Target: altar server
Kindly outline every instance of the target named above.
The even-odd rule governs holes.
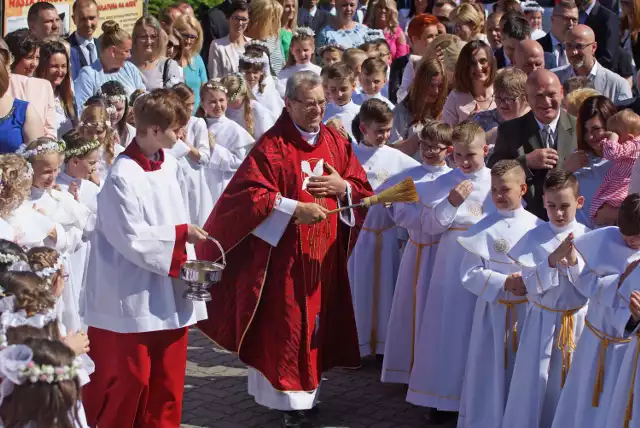
[[[478,222],[457,240],[466,251],[460,269],[463,287],[478,297],[474,313],[458,423],[458,427],[473,428],[500,427],[507,398],[509,384],[518,348],[517,327],[524,323],[527,308],[526,289],[522,279],[519,266],[507,256],[507,252],[529,231],[543,222],[522,207],[522,198],[527,190],[524,170],[517,160],[501,160],[491,168],[491,196],[497,210]]]
[[[571,239],[580,237],[590,230],[576,221],[576,211],[583,207],[584,197],[580,195],[577,178],[571,173],[561,169],[550,170],[545,180],[543,197],[549,221],[528,232],[507,254],[521,267],[529,305],[526,322],[518,325],[519,343],[515,366],[503,421],[503,427],[542,428],[551,426],[558,402],[569,371],[576,346],[583,331],[587,299],[577,291],[567,275],[567,253],[572,250]]]
[[[421,202],[413,204],[398,203],[383,209],[388,212],[391,224],[395,223],[400,232],[408,233],[397,276],[390,317],[387,330],[381,380],[385,382],[409,383],[410,376],[414,361],[422,357],[421,352],[430,352],[416,347],[423,316],[433,265],[440,236],[423,232],[420,219],[424,207]],[[427,183],[452,170],[446,164],[445,159],[452,151],[452,129],[450,125],[441,122],[433,121],[424,127],[420,135],[420,151],[423,163],[396,176],[397,182],[409,176],[413,178],[421,200],[428,198],[429,194],[424,192]],[[371,215],[371,208],[364,225]]]
[[[592,231],[572,241],[577,253],[576,260],[569,260],[569,278],[581,294],[589,299],[585,324],[587,329],[581,337],[574,355],[571,368],[559,400],[552,428],[601,428],[605,426],[611,403],[614,388],[630,339],[624,329],[630,316],[627,308],[618,309],[618,289],[620,280],[629,264],[640,257],[640,195],[632,194],[623,201],[618,214],[618,227],[606,227]]]
[[[348,264],[348,270],[358,334],[361,356],[383,354],[385,346],[384,340],[388,323],[399,261],[397,234],[392,222],[388,228],[390,232],[384,235],[376,222],[389,220],[387,215],[376,215],[374,211],[374,217],[365,223]],[[376,99],[370,99],[363,104],[359,114],[362,137],[360,144],[353,146],[354,153],[360,162],[374,191],[389,179],[419,165],[417,161],[401,152],[386,145],[390,135],[393,117],[393,111],[383,102]],[[388,257],[382,257],[385,242],[388,249],[397,253]],[[313,171],[314,175],[323,175],[322,167],[317,171]]]
[[[461,392],[476,295],[463,288],[459,272],[462,259],[466,252],[457,241],[458,237],[485,216],[496,210],[490,198],[490,170],[485,167],[484,160],[488,150],[485,133],[477,123],[465,122],[455,127],[452,137],[456,169],[439,177],[425,186],[425,198],[422,202],[427,208],[421,214],[423,233],[442,234],[436,256],[417,346],[419,348],[439,351],[425,353],[423,358],[415,360],[406,400],[414,404],[449,412],[458,412]],[[454,418],[458,415],[433,412],[432,417],[437,420]]]
[[[92,243],[84,297],[85,321],[92,346],[89,355],[95,361],[96,371],[84,392],[85,407],[90,426],[121,427],[138,425],[173,427],[180,426],[188,338],[187,327],[207,317],[204,303],[183,299],[186,284],[177,278],[188,254],[193,258],[193,248],[186,245],[206,238],[206,232],[189,222],[179,183],[181,179],[178,164],[172,156],[165,156],[163,149],[170,149],[177,141],[177,133],[188,123],[190,112],[170,89],[158,89],[140,97],[133,106],[137,133],[136,137],[114,163],[98,197],[98,217]]]

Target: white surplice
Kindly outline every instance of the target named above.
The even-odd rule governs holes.
[[[475,428],[500,427],[506,402],[518,344],[517,327],[523,325],[526,315],[527,299],[505,291],[504,284],[509,274],[520,272],[520,266],[508,257],[507,253],[520,239],[524,234],[543,222],[520,206],[517,210],[500,210],[488,215],[472,227],[457,240],[466,251],[462,261],[460,272],[463,287],[477,296],[474,312],[458,422],[458,428]]]
[[[87,242],[94,230],[96,215],[87,207],[75,200],[71,193],[54,189],[43,189],[32,187],[28,201],[38,210],[65,229],[67,237],[67,246],[56,248],[60,254],[69,276],[65,283],[62,296],[65,310],[62,316],[62,322],[68,331],[75,332],[82,328],[80,304],[87,256],[89,249]]]
[[[416,345],[423,316],[433,264],[440,236],[423,232],[421,225],[421,214],[424,207],[420,202],[414,204],[398,203],[386,209],[393,223],[408,233],[407,243],[402,254],[397,276],[385,342],[384,356],[381,378],[383,382],[403,383],[408,384],[413,363],[416,359],[421,358],[419,350]],[[419,194],[425,184],[452,170],[447,165],[435,166],[423,164],[405,171],[396,178],[398,180],[412,176]],[[422,200],[429,195],[420,195]]]
[[[0,218],[0,239],[2,239],[10,241],[14,241],[15,237],[15,233],[12,226],[7,222],[4,219]]]
[[[339,119],[342,123],[346,131],[351,137],[355,139],[352,127],[352,122],[359,113],[361,106],[351,100],[346,104],[341,106],[336,104],[333,102],[329,102],[326,107],[323,119],[323,123],[327,123],[331,119]]]
[[[206,167],[209,163],[211,158],[211,152],[208,127],[204,119],[191,116],[187,125],[185,142],[178,140],[173,147],[165,152],[177,159],[184,178],[185,194],[191,223],[203,226],[207,219],[214,205],[206,177]],[[201,155],[198,163],[189,156],[190,150],[189,146],[195,147]]]
[[[292,66],[283,68],[278,74],[277,79],[277,84],[278,92],[283,99],[285,95],[286,86],[288,78],[294,74],[298,72],[305,71],[310,71],[318,75],[320,75],[322,68],[319,66],[310,62],[305,64],[296,64]]]
[[[361,355],[384,354],[386,332],[391,309],[400,258],[398,239],[398,233],[393,222],[383,206],[370,208],[348,263],[348,269]],[[420,166],[415,160],[401,152],[388,146],[376,147],[367,146],[362,143],[353,146],[354,152],[367,174],[367,178],[374,191],[381,189],[381,185],[389,180],[383,187],[399,182],[396,177],[405,177],[407,171]]]
[[[268,408],[282,411],[305,410],[313,408],[317,402],[321,384],[314,391],[277,391],[266,378],[258,371],[249,366],[248,371],[248,391],[254,398],[257,403]],[[266,219],[252,231],[252,234],[275,247],[278,243],[292,219],[298,201],[283,197],[275,204],[274,208]],[[339,213],[341,222],[350,227],[355,226],[355,218],[352,208]],[[306,132],[296,126],[303,139],[312,146],[316,144],[319,132]],[[346,206],[352,204],[350,183],[347,182]],[[338,198],[338,208],[343,205]]]
[[[570,281],[565,268],[559,266],[549,267],[548,257],[571,232],[576,239],[590,230],[575,220],[566,226],[558,227],[549,222],[541,225],[527,233],[508,254],[521,267],[523,280],[527,289],[527,297],[530,303],[525,324],[518,326],[519,346],[503,421],[503,427],[546,428],[551,427],[563,385],[563,366],[565,377],[569,370],[573,353],[583,331],[587,299],[577,291]]]
[[[253,122],[253,131],[252,136],[256,141],[260,139],[264,133],[268,131],[275,123],[281,111],[271,112],[256,100],[250,100],[250,105]],[[237,123],[243,128],[248,131],[246,124],[244,105],[239,108],[231,108],[229,105],[225,114],[230,119]]]
[[[206,167],[205,175],[210,199],[208,203],[210,209],[201,208],[198,224],[204,225],[212,209],[236,171],[256,142],[247,131],[235,122],[222,115],[220,118],[206,118],[208,131],[213,135],[215,142],[208,165]]]
[[[579,265],[567,269],[572,283],[581,294],[589,299],[585,322],[586,328],[581,337],[573,357],[572,366],[559,400],[552,428],[601,428],[605,426],[615,385],[629,340],[625,332],[626,323],[629,317],[629,312],[627,308],[617,309],[618,289],[619,276],[623,273],[628,263],[640,257],[640,252],[630,248],[625,244],[617,227],[606,227],[589,232],[573,242],[579,254]]]
[[[285,106],[282,98],[278,92],[275,79],[270,75],[265,75],[262,85],[263,85],[263,89],[260,93],[260,85],[256,85],[252,90],[253,95],[259,103],[276,116],[279,116]]]
[[[460,276],[460,265],[466,252],[456,239],[485,216],[496,210],[490,196],[490,170],[484,167],[475,172],[466,174],[456,169],[426,184],[424,192],[430,198],[423,201],[426,207],[421,216],[423,233],[441,236],[434,263],[418,341],[416,347],[425,352],[414,362],[406,400],[417,405],[435,408],[446,411],[458,411],[459,407],[476,296],[464,288]],[[453,207],[448,201],[447,196],[454,187],[464,180],[470,180],[474,186],[471,195],[458,207]]]
[[[170,156],[166,156],[159,170],[146,171],[135,161],[124,154],[115,161],[98,197],[98,213],[95,231],[92,238],[88,269],[86,275],[84,298],[84,321],[89,326],[121,333],[134,333],[176,329],[191,325],[207,317],[205,303],[184,299],[183,294],[188,288],[184,281],[169,277],[176,241],[176,226],[189,224],[188,213],[181,189],[182,174],[176,160]],[[186,243],[186,252],[189,259],[195,259],[195,252],[192,245]]]

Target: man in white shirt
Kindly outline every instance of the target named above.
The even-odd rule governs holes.
[[[78,76],[81,68],[91,64],[98,59],[99,45],[98,39],[93,37],[96,29],[99,23],[99,11],[95,0],[76,0],[73,5],[72,18],[76,26],[76,31],[69,36],[68,41],[70,45],[70,63],[72,75],[74,79]]]
[[[575,76],[586,76],[592,82],[594,89],[606,96],[615,103],[631,98],[631,88],[626,80],[619,75],[609,70],[600,64],[595,57],[595,53],[598,46],[593,30],[588,26],[580,24],[574,27],[566,33],[565,40],[565,44],[569,61],[569,65],[563,67],[559,67],[553,70],[557,74],[559,79],[563,83],[569,78]]]

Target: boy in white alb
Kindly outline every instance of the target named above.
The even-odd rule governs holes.
[[[389,217],[375,215],[363,228],[348,263],[348,270],[359,340],[361,356],[383,354],[384,350],[384,340],[388,323],[399,261],[397,234],[392,222],[384,231],[378,226],[377,221],[385,222]],[[367,178],[374,191],[389,179],[419,165],[414,159],[397,150],[386,145],[389,137],[393,118],[393,113],[385,103],[375,98],[364,102],[360,111],[360,131],[363,137],[361,143],[353,146],[354,152],[367,174]],[[388,257],[382,257],[386,242],[386,249],[394,250]]]
[[[373,98],[379,99],[383,101],[392,109],[395,107],[392,102],[381,93],[387,81],[387,72],[389,68],[387,64],[382,60],[378,58],[367,58],[362,64],[359,80],[361,87],[361,92],[356,92],[353,97],[354,102],[361,105],[367,100]]]
[[[421,217],[423,234],[442,234],[437,250],[421,327],[416,347],[425,351],[424,356],[414,361],[407,397],[411,403],[448,412],[458,412],[471,326],[476,296],[463,288],[459,272],[461,262],[465,252],[456,240],[470,227],[495,210],[490,197],[490,170],[485,167],[484,160],[488,149],[484,131],[477,123],[465,122],[454,128],[452,140],[457,168],[425,185],[423,204],[427,207],[422,212]],[[458,415],[433,412],[433,420],[450,419]]]
[[[458,422],[458,427],[480,428],[501,426],[511,374],[513,369],[518,343],[517,327],[524,323],[527,305],[526,290],[520,274],[520,267],[507,256],[508,250],[514,246],[522,236],[543,222],[522,207],[522,197],[526,192],[525,173],[518,160],[501,160],[491,168],[491,195],[497,210],[477,223],[456,241],[466,250],[460,270],[463,287],[477,296],[474,314]]]
[[[630,264],[640,257],[640,196],[633,194],[624,200],[618,213],[618,227],[607,227],[594,230],[570,241],[577,254],[569,258],[567,272],[572,283],[583,296],[589,299],[587,312],[584,322],[586,327],[574,353],[571,367],[557,406],[552,428],[604,428],[610,412],[614,388],[619,376],[621,365],[630,341],[629,333],[626,328],[629,317],[629,309],[620,306],[619,287]]]
[[[330,101],[326,107],[323,119],[325,124],[331,119],[339,119],[342,123],[344,128],[349,135],[354,138],[352,126],[353,121],[360,111],[360,105],[353,102],[352,97],[353,92],[356,86],[354,74],[347,64],[343,62],[339,62],[327,68],[324,73],[327,84],[327,91]]]
[[[577,178],[570,172],[560,169],[548,171],[544,182],[543,197],[549,221],[528,232],[509,252],[508,256],[520,266],[530,305],[525,323],[518,325],[519,345],[510,389],[503,420],[503,427],[516,426],[526,428],[551,427],[560,395],[570,368],[576,345],[583,331],[587,299],[577,291],[567,276],[567,253],[571,248],[571,240],[584,234],[590,230],[576,221],[575,216],[578,209],[582,208],[584,197],[580,196]]]
[[[415,360],[421,358],[421,351],[416,345],[423,316],[433,265],[440,236],[423,232],[420,219],[424,206],[420,202],[412,204],[400,203],[385,209],[391,222],[396,224],[399,232],[403,232],[402,240],[406,242],[399,267],[386,338],[381,380],[385,382],[409,383],[411,371]],[[420,134],[420,143],[419,147],[423,164],[408,170],[404,173],[397,176],[397,180],[401,180],[409,176],[413,178],[421,200],[429,197],[424,191],[428,183],[451,170],[445,163],[446,156],[452,152],[452,129],[450,125],[435,121],[426,125]],[[370,210],[365,223],[371,214]]]
[[[180,188],[181,173],[176,160],[162,151],[172,147],[177,139],[176,133],[187,124],[190,113],[175,93],[166,89],[159,89],[137,98],[134,108],[137,136],[114,163],[98,197],[98,216],[86,275],[84,302],[84,319],[92,346],[89,354],[96,364],[96,371],[85,391],[84,400],[90,425],[107,427],[158,426],[180,426],[186,362],[187,327],[207,317],[204,302],[195,302],[182,298],[187,285],[178,279],[181,266],[193,248],[186,245],[206,238],[206,232],[194,225],[188,224],[188,214]]]

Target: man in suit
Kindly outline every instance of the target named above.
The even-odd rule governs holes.
[[[47,39],[59,37],[62,31],[62,22],[57,10],[53,4],[46,2],[35,2],[29,9],[27,15],[27,21],[30,32],[41,41],[43,41]]]
[[[544,52],[540,44],[536,40],[526,39],[517,44],[514,54],[514,67],[520,69],[528,75],[537,69],[544,68],[550,69],[555,68],[555,59],[551,53]]]
[[[604,7],[596,0],[576,0],[579,10],[579,23],[586,25],[592,28],[595,35],[595,40],[598,46],[595,56],[599,63],[604,67],[614,71],[618,69],[617,65],[619,46],[619,27],[620,21],[619,17],[610,10]]]
[[[551,30],[543,37],[537,40],[540,44],[545,52],[553,54],[558,66],[568,65],[568,61],[564,44],[565,34],[574,26],[578,24],[578,8],[573,0],[562,0],[554,6],[551,18]]]
[[[554,71],[562,83],[572,76],[587,76],[591,82],[594,89],[611,99],[615,104],[632,97],[631,88],[627,80],[612,71],[607,69],[596,60],[595,53],[598,47],[593,30],[588,26],[579,24],[568,31],[566,35],[565,45],[567,49],[568,60],[570,64],[566,66],[557,68]]]
[[[317,34],[319,34],[321,29],[327,25],[328,25],[332,15],[326,10],[321,9],[317,7],[318,0],[304,0],[302,6],[298,11],[297,24],[302,27],[309,27]]]
[[[46,137],[57,138],[55,106],[55,99],[52,87],[48,80],[21,75],[13,74],[7,64],[7,71],[10,76],[9,88],[6,92],[15,98],[25,101],[28,101],[44,124],[44,133]],[[0,50],[8,59],[11,55],[8,46],[3,38],[0,38]]]
[[[494,152],[489,162],[489,167],[503,159],[517,159],[526,171],[528,188],[525,197],[527,205],[526,209],[540,218],[548,221],[542,198],[542,188],[548,170],[562,167],[564,160],[576,149],[576,130],[575,119],[559,107],[564,96],[562,86],[556,75],[549,70],[539,69],[529,75],[526,87],[526,95],[531,111],[524,116],[499,124]]]
[[[500,22],[502,31],[501,32],[502,48],[495,51],[496,62],[499,69],[512,65],[514,61],[514,54],[519,44],[525,40],[530,40],[531,36],[531,29],[529,23],[522,13],[515,11],[511,11],[504,14]],[[556,63],[550,54],[545,54],[543,50],[541,55],[545,58],[542,62],[542,66],[548,69],[555,67]]]
[[[70,46],[70,63],[72,78],[77,78],[81,68],[91,64],[99,58],[99,40],[93,36],[99,24],[99,12],[97,4],[95,0],[76,0],[73,5],[72,12],[72,19],[76,26],[76,30],[71,34],[67,40]]]

